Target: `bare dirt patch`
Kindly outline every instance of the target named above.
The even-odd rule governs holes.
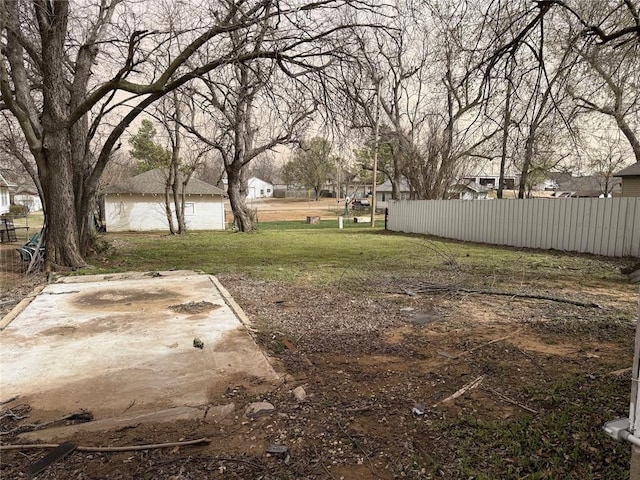
[[[319,216],[321,220],[336,219],[344,211],[344,199],[340,203],[334,198],[322,198],[317,201],[310,199],[305,199],[291,198],[287,199],[271,198],[257,199],[248,202],[249,208],[255,209],[257,213],[258,222],[273,221],[282,221],[305,220],[307,216]],[[234,218],[230,210],[226,212],[227,218]]]
[[[79,434],[70,440],[83,445],[123,445],[157,443],[206,437],[212,441],[209,445],[123,453],[76,453],[47,469],[39,478],[236,478],[381,479],[402,478],[465,478],[474,453],[484,447],[466,442],[489,424],[509,425],[527,422],[531,431],[566,401],[558,391],[570,387],[576,405],[582,405],[579,392],[583,389],[606,389],[619,406],[618,414],[626,413],[629,380],[609,373],[631,365],[634,301],[610,302],[606,309],[592,309],[550,302],[470,295],[408,296],[401,291],[411,289],[413,279],[383,278],[370,288],[327,289],[253,280],[247,277],[230,275],[220,278],[258,327],[258,341],[270,354],[287,383],[269,393],[255,398],[246,379],[210,391],[211,403],[235,403],[235,413],[220,421],[185,421],[170,425],[145,425],[99,434]],[[31,451],[3,453],[3,478],[18,478],[19,472],[44,453]],[[275,414],[253,419],[243,417],[244,407],[255,400],[267,400],[276,407]],[[503,445],[488,458],[476,462],[474,471],[488,471],[513,453]],[[588,411],[594,431],[612,455],[617,446],[599,437],[602,423],[613,413]],[[557,446],[550,439],[547,446],[521,445],[528,456],[553,459]],[[545,478],[568,478],[576,463],[557,464]],[[611,466],[596,460],[588,468],[599,473],[584,478],[610,478]],[[442,401],[476,378],[483,377],[481,385],[451,401]],[[589,441],[575,440],[576,458],[585,463],[580,453],[594,457]],[[431,312],[433,320],[421,325],[407,320],[414,312]],[[301,402],[295,399],[291,390],[301,385],[308,396]],[[284,454],[267,454],[270,445],[286,446]],[[21,423],[3,418],[2,431]],[[424,416],[412,413],[413,405],[424,406]],[[584,295],[578,287],[564,294],[579,297]],[[7,435],[2,443],[11,443],[12,435]],[[491,446],[492,437],[482,440]]]

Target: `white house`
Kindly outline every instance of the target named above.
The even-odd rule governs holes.
[[[33,189],[29,189],[19,186],[14,195],[14,203],[18,205],[22,205],[28,208],[28,211],[31,212],[42,211],[43,207],[41,199],[37,192]]]
[[[252,177],[248,180],[247,199],[266,198],[273,197],[274,186],[273,185],[256,177]]]
[[[10,211],[10,194],[9,189],[14,185],[10,184],[0,173],[0,215],[6,213]]]
[[[499,185],[500,173],[500,167],[499,162],[485,161],[487,162],[481,162],[473,169],[463,175],[463,180],[470,181],[489,189],[497,189]],[[520,178],[519,174],[513,165],[507,164],[504,179],[505,188],[511,190],[517,188]]]
[[[104,198],[104,217],[106,229],[110,232],[123,231],[143,231],[166,230],[168,226],[165,210],[164,196],[167,173],[165,169],[156,169],[141,174],[108,188]],[[225,194],[221,189],[194,178],[187,183],[185,199],[185,217],[187,230],[225,230],[225,215],[224,202]]]
[[[473,181],[469,180],[462,180],[462,181],[449,187],[448,191],[447,191],[449,198],[453,199],[468,200],[477,200],[488,199],[488,189]]]
[[[376,203],[379,208],[387,207],[387,202],[392,199],[392,185],[391,180],[387,180],[381,184],[376,187]],[[408,183],[405,179],[401,179],[399,183],[399,191],[397,192],[398,200],[409,199],[410,197],[410,188]]]

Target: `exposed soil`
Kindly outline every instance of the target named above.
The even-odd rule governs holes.
[[[218,278],[255,323],[257,341],[269,354],[287,383],[258,399],[247,391],[245,378],[211,397],[212,404],[235,403],[235,413],[218,422],[196,421],[138,426],[99,434],[80,434],[68,440],[84,446],[116,446],[170,442],[208,437],[209,445],[114,453],[76,452],[46,469],[38,479],[300,479],[491,478],[500,463],[501,478],[559,478],[623,478],[627,468],[628,447],[607,438],[601,431],[604,422],[627,414],[630,380],[629,371],[615,372],[631,366],[638,295],[634,285],[609,281],[566,284],[557,295],[600,304],[604,308],[588,308],[559,302],[462,293],[412,294],[421,288],[421,271],[409,277],[382,276],[368,286],[345,284],[337,288],[321,288],[255,280],[245,276],[225,275]],[[45,455],[43,449],[2,452],[0,478],[25,478],[24,469]],[[29,424],[28,409],[17,399],[1,407],[0,430],[4,432]],[[242,415],[247,404],[262,399],[275,405],[275,413],[250,419]],[[1,294],[3,298],[20,298],[42,279],[27,279]],[[470,272],[451,272],[457,285],[482,286],[483,280]],[[482,383],[454,399],[446,399],[478,378]],[[291,391],[300,385],[307,394],[303,402],[296,399]],[[2,444],[18,443],[14,433],[2,437]],[[286,447],[286,453],[266,453],[274,445]],[[524,281],[517,288],[545,291]],[[441,283],[451,282],[451,276],[442,276]],[[487,472],[484,477],[468,472]]]
[[[248,207],[256,210],[257,216],[259,222],[270,221],[276,221],[305,220],[307,216],[318,216],[322,220],[336,219],[338,215],[342,215],[344,208],[344,200],[338,201],[334,198],[321,198],[317,201],[312,199],[289,198],[285,199],[275,198],[267,198],[248,201]],[[225,213],[228,219],[234,218],[230,210]]]

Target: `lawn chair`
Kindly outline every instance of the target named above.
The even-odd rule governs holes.
[[[36,256],[36,253],[38,253],[38,261],[43,261],[45,252],[45,242],[41,231],[33,235],[30,240],[21,247],[17,249],[17,251],[22,261],[29,262],[30,265]]]

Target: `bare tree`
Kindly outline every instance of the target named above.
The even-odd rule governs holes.
[[[301,87],[302,83],[291,71],[282,72],[276,60],[258,59],[250,61],[239,61],[206,75],[200,76],[192,91],[192,115],[186,128],[200,140],[215,149],[222,158],[227,179],[227,189],[236,227],[242,232],[254,230],[254,219],[246,203],[247,189],[247,170],[250,163],[280,145],[285,145],[297,142],[308,121],[315,111],[315,104]],[[229,34],[230,40],[237,52],[248,56],[252,51],[260,51],[272,35],[275,19],[265,17],[265,21],[253,32],[234,31]],[[305,66],[300,75],[308,71]]]
[[[640,83],[640,57],[632,53],[635,48],[629,49],[612,49],[607,46],[596,45],[590,44],[576,50],[582,62],[580,74],[573,77],[569,90],[582,111],[603,115],[611,119],[627,141],[637,162],[640,162],[640,137],[637,132],[640,125],[638,121],[640,110],[640,91],[637,87]]]
[[[283,166],[283,174],[288,183],[302,186],[313,191],[315,200],[318,201],[322,190],[335,171],[336,165],[336,159],[332,152],[332,145],[328,140],[322,137],[315,137],[307,141],[304,141],[294,153],[291,159]]]
[[[481,55],[474,50],[483,31],[479,16],[468,8],[467,2],[455,6],[434,2],[424,2],[417,6],[409,2],[398,1],[395,5],[397,13],[388,23],[388,30],[354,31],[356,48],[352,53],[352,60],[344,64],[340,70],[342,91],[351,109],[348,114],[354,121],[354,128],[364,127],[370,131],[374,130],[378,101],[383,122],[389,129],[387,143],[391,147],[394,164],[390,176],[396,197],[401,177],[407,178],[414,198],[443,198],[448,187],[453,183],[460,172],[461,165],[479,151],[498,130],[485,124],[478,114],[485,99],[484,93],[486,80],[480,70],[470,71],[468,67],[476,62],[474,57]],[[374,92],[378,90],[381,92],[378,99]]]
[[[500,0],[490,6],[490,18],[505,18],[505,13],[514,10],[518,12],[516,19],[508,27],[496,30],[495,39],[485,58],[477,67],[493,73],[502,66],[514,61],[523,52],[530,51],[532,58],[529,62],[538,65],[538,71],[543,73],[541,84],[549,84],[557,71],[559,62],[573,65],[562,82],[583,110],[610,116],[629,142],[636,158],[640,161],[640,143],[635,132],[635,120],[629,120],[637,117],[639,59],[637,51],[640,40],[640,19],[636,2],[629,0],[607,2],[589,1],[569,1],[549,0],[533,2],[508,2]],[[558,90],[548,96],[552,107],[557,107],[562,93]],[[574,66],[576,56],[580,58],[580,65]]]
[[[602,194],[606,196],[611,194],[615,185],[614,174],[629,164],[630,157],[621,146],[618,139],[602,135],[596,135],[585,140],[591,144],[583,150],[587,152],[587,166],[599,184]]]
[[[323,48],[311,46],[328,38],[341,28],[336,15],[323,15],[325,11],[362,3],[349,0],[319,0],[302,4],[294,0],[258,0],[242,1],[218,0],[206,6],[180,2],[180,14],[192,18],[190,28],[176,33],[162,23],[152,8],[156,5],[140,2],[130,4],[121,0],[101,0],[97,3],[45,0],[4,0],[0,5],[0,28],[2,39],[0,66],[1,106],[16,118],[35,161],[45,204],[47,223],[47,267],[81,267],[93,234],[92,212],[99,180],[123,131],[146,108],[168,93],[194,79],[224,66],[264,58],[274,59],[280,68],[292,70],[311,65],[315,58],[324,54]],[[230,39],[230,33],[255,31],[257,25],[263,25],[267,21],[276,34],[259,49],[239,49]],[[164,46],[170,43],[175,52],[169,63],[159,68],[158,55],[166,54]],[[214,43],[216,52],[202,61],[196,54]],[[102,128],[106,139],[98,144],[96,135]],[[131,95],[125,102],[117,92],[127,92]],[[114,121],[110,126],[105,125],[107,116]],[[168,42],[178,35],[182,41]]]
[[[270,183],[273,183],[277,174],[278,169],[273,154],[270,152],[255,158],[248,167],[247,173],[249,177],[256,177]]]

